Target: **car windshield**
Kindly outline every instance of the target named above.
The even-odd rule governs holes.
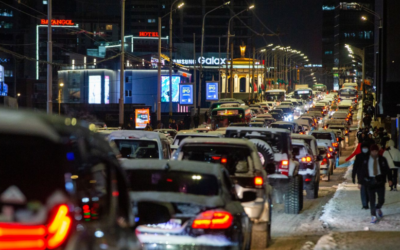
[[[317,140],[319,139],[332,140],[331,134],[329,133],[312,133],[312,137],[313,135]]]
[[[72,152],[67,152],[59,145],[40,137],[9,134],[0,134],[0,157],[1,161],[0,168],[0,194],[2,194],[2,200],[0,203],[8,203],[3,199],[8,189],[13,195],[16,191],[19,197],[24,200],[24,203],[33,205],[38,209],[45,204],[51,194],[58,190],[64,192],[66,187],[66,181],[65,177],[68,171],[68,158],[77,156]],[[17,216],[17,213],[22,213],[22,210],[15,210],[15,218],[18,222],[18,217],[31,217],[30,211],[25,211],[23,216]],[[4,219],[0,211],[0,222]],[[19,205],[17,209],[23,209],[24,206]],[[5,210],[3,206],[3,216]]]
[[[181,150],[182,160],[198,161],[212,163],[220,163],[229,171],[230,175],[234,175],[240,173],[246,173],[250,171],[251,157],[251,153],[250,149],[244,146],[221,144],[189,144],[183,146]]]
[[[115,142],[120,152],[122,158],[144,158],[142,159],[151,158],[159,158],[159,151],[158,146],[156,141],[144,140],[134,140],[117,139]]]
[[[292,113],[292,109],[288,107],[285,107],[281,108],[284,113]]]
[[[167,192],[182,193],[196,195],[214,196],[218,195],[219,189],[218,179],[213,175],[176,171],[154,170],[149,170],[141,169],[139,170],[126,170],[128,179],[130,182],[130,187],[131,191],[140,192]]]

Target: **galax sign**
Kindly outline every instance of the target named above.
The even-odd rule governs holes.
[[[52,19],[51,21],[51,25],[57,25],[72,26],[76,24],[72,22],[72,20],[56,19]],[[46,19],[41,19],[41,24],[44,25],[48,25],[48,20]]]
[[[225,64],[226,58],[210,57],[206,58],[204,57],[198,57],[198,61],[197,59],[198,64],[207,65],[221,65]],[[192,65],[194,64],[194,60],[192,59],[174,59],[173,61],[176,63],[186,65]]]

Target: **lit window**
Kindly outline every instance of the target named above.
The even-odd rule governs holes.
[[[47,0],[43,0],[43,5],[47,5],[48,3],[48,1]]]
[[[111,24],[107,24],[106,26],[106,30],[112,30],[112,26],[113,27]]]

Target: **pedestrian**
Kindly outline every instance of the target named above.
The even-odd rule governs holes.
[[[147,131],[153,131],[153,130],[148,122],[144,130]]]
[[[188,114],[184,117],[184,121],[183,121],[185,125],[185,129],[190,129],[191,123],[191,119],[189,115]]]
[[[358,187],[361,190],[362,185],[365,185],[368,195],[370,203],[371,223],[376,224],[383,216],[382,207],[384,203],[385,199],[385,184],[387,179],[391,187],[392,185],[392,174],[390,170],[387,162],[385,158],[378,155],[379,147],[375,144],[370,147],[370,156],[363,160],[360,165],[356,167],[355,174],[357,175]],[[378,198],[378,203],[376,203],[376,195]]]
[[[387,132],[386,133],[386,129],[383,133],[383,136],[381,137],[380,144],[381,147],[384,148],[386,147],[386,143],[390,140],[390,138]]]
[[[397,191],[398,175],[398,169],[400,166],[400,151],[393,146],[395,146],[395,142],[393,140],[389,140],[386,145],[386,149],[384,153],[383,152],[383,157],[385,157],[392,173],[392,184],[390,192],[391,191]]]
[[[204,114],[204,122],[207,123],[208,123],[208,114],[207,110]]]
[[[365,117],[363,119],[364,127],[368,127],[370,126],[372,121],[371,117],[367,114],[365,114]]]
[[[355,184],[355,179],[356,175],[360,168],[362,168],[362,163],[369,158],[370,154],[369,151],[369,147],[370,147],[367,143],[363,143],[361,146],[361,151],[360,153],[356,155],[355,160],[353,165],[352,176],[353,184]],[[369,201],[367,191],[365,185],[361,184],[360,193],[362,204],[362,209],[369,209],[368,205]]]
[[[181,120],[178,125],[179,130],[184,130],[185,129],[185,125],[183,120]]]
[[[358,130],[356,136],[359,141],[359,137],[360,139],[362,132],[363,134],[363,129],[362,128],[358,128],[360,129]]]
[[[160,121],[158,121],[157,125],[157,129],[163,129],[164,127],[163,123]]]
[[[375,142],[374,138],[373,138],[371,133],[368,133],[364,141],[364,142],[368,144],[368,146],[370,146],[374,144],[375,144]]]
[[[178,131],[178,127],[175,120],[171,120],[173,121],[169,124],[169,128],[171,129],[174,129]]]

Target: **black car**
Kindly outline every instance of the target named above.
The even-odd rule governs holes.
[[[273,118],[277,121],[283,121],[284,117],[283,115],[283,111],[280,109],[275,109],[271,111],[270,110],[269,114],[272,115]]]
[[[112,148],[102,137],[94,133],[74,118],[63,118],[56,116],[39,115],[26,112],[0,109],[0,212],[0,249],[103,249],[105,241],[108,248],[142,249],[135,233],[135,223],[131,211],[125,177]],[[157,215],[142,223],[158,223],[171,218],[162,208]],[[141,213],[166,206],[140,203],[139,216],[146,217]],[[95,131],[95,125],[91,123],[90,128]]]
[[[190,161],[144,160],[123,161],[123,166],[130,181],[130,196],[134,204],[138,201],[164,202],[170,204],[170,210],[173,215],[169,222],[156,224],[139,226],[136,230],[137,235],[146,249],[250,249],[251,241],[251,222],[241,205],[241,200],[237,197],[235,188],[229,177],[228,171],[222,165]],[[256,200],[256,194],[252,192],[245,192],[242,201]]]

